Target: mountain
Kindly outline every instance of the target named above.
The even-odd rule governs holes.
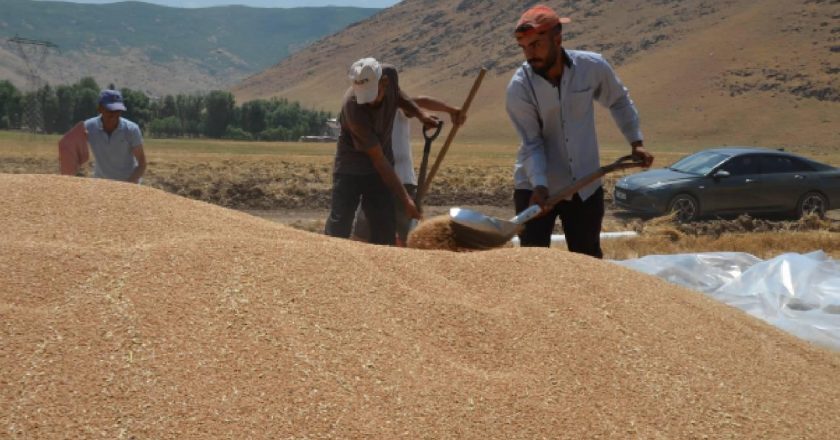
[[[225,87],[267,67],[317,39],[376,13],[379,9],[335,7],[283,9],[234,6],[197,9],[180,9],[135,2],[99,5],[23,0],[3,0],[0,16],[0,77],[10,79],[20,88],[26,87],[27,64],[21,57],[18,45],[8,40],[14,36],[55,43],[59,49],[28,45],[23,45],[29,64],[41,78],[52,84],[72,82],[83,76],[93,76],[101,84],[115,83],[119,86],[145,90],[154,94],[200,91]]]
[[[639,107],[647,142],[683,145],[693,149],[707,144],[758,144],[774,146],[836,146],[840,135],[840,4],[835,0],[720,0],[570,0],[544,2],[573,20],[564,27],[564,47],[602,52],[616,69]],[[346,70],[355,59],[369,55],[398,66],[401,85],[409,94],[431,94],[461,105],[481,65],[491,69],[474,102],[469,122],[459,134],[463,140],[510,142],[514,148],[517,140],[504,110],[504,91],[511,76],[523,59],[511,32],[520,13],[537,1],[493,0],[406,0],[362,22],[319,41],[270,68],[241,82],[233,90],[238,99],[280,95],[320,108],[336,111],[347,84]],[[605,143],[625,144],[605,111],[598,112],[599,135]]]

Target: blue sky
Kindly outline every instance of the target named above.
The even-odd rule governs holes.
[[[399,2],[399,0],[138,0],[143,2],[175,7],[193,8],[235,4],[258,7],[289,7],[312,6],[327,6],[325,5],[368,7],[382,8],[391,6]],[[99,4],[110,3],[114,3],[121,0],[59,0],[80,3]]]

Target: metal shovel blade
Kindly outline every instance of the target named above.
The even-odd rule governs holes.
[[[455,207],[450,209],[449,214],[454,234],[459,245],[469,248],[478,249],[489,249],[499,247],[510,241],[522,229],[523,225],[493,217],[468,209]]]
[[[535,204],[524,210],[508,221],[488,216],[472,210],[461,208],[451,208],[449,214],[455,241],[462,247],[477,249],[488,249],[501,246],[509,241],[523,229],[525,223],[539,216],[542,211],[541,206]],[[593,182],[610,172],[617,170],[643,166],[643,162],[633,156],[624,156],[586,176],[569,186],[562,189],[550,197],[544,204],[550,208],[563,200],[570,197],[585,186]]]

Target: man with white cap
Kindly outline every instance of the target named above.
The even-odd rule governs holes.
[[[87,144],[89,144],[95,160],[94,167],[94,177],[130,182],[139,183],[146,169],[146,160],[143,148],[143,138],[139,127],[136,123],[121,117],[122,112],[127,110],[120,91],[107,89],[101,92],[98,107],[100,115],[79,123],[66,133],[59,142],[59,157],[61,174],[75,175],[82,164],[88,159]]]
[[[395,172],[410,196],[414,199],[417,189],[418,182],[414,169],[411,146],[410,121],[402,110],[397,110],[392,133],[392,147]],[[444,112],[449,114],[453,126],[459,126],[464,124],[466,120],[466,114],[462,112],[460,108],[452,106],[441,100],[430,96],[417,96],[411,98],[420,108],[434,112]],[[411,219],[406,216],[402,203],[398,199],[395,203],[396,230],[397,236],[397,246],[405,246],[411,226]],[[368,242],[370,235],[370,229],[363,211],[358,207],[352,234],[352,239]]]
[[[595,130],[593,102],[598,102],[609,109],[614,120],[631,147],[631,153],[643,160],[648,167],[654,159],[644,148],[637,110],[626,89],[606,60],[596,53],[563,49],[562,43],[562,25],[571,22],[569,18],[558,16],[549,6],[537,5],[523,12],[513,33],[527,61],[515,72],[508,86],[506,101],[507,112],[521,139],[514,175],[515,184],[514,199],[516,213],[536,203],[544,208],[544,215],[526,223],[519,240],[523,246],[550,246],[552,231],[558,216],[561,220],[569,251],[601,258],[600,233],[604,212],[604,194],[600,180],[584,187],[570,198],[552,207],[544,206],[550,195],[574,184],[576,180],[595,172],[600,166],[599,149]]]
[[[356,210],[360,203],[370,225],[370,242],[376,244],[394,245],[396,225],[394,203],[395,198],[403,204],[407,217],[418,219],[422,216],[393,168],[392,131],[397,108],[403,110],[408,117],[417,117],[424,126],[435,127],[439,122],[419,108],[400,88],[396,69],[392,66],[380,63],[373,58],[364,58],[354,62],[348,74],[352,85],[345,94],[339,118],[340,132],[334,164],[331,210],[325,226],[325,234],[337,237],[350,238]]]

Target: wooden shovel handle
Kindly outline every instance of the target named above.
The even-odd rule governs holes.
[[[572,185],[563,189],[559,192],[551,197],[546,201],[545,206],[552,207],[558,203],[573,195],[579,190],[607,174],[614,171],[631,168],[644,166],[644,161],[632,156],[627,155],[620,158],[610,164],[601,167],[596,171],[584,177],[576,182]]]
[[[419,182],[419,187],[417,193],[417,200],[423,200],[430,186],[432,181],[444,158],[459,128],[459,125],[453,125],[447,136],[445,143],[437,155],[435,161],[424,182]],[[461,109],[462,114],[466,115],[469,108],[488,69],[482,67]]]

